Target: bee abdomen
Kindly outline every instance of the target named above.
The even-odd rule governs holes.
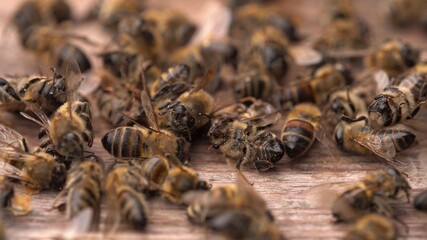
[[[142,132],[132,127],[120,127],[110,131],[103,137],[101,141],[105,149],[112,155],[116,157],[140,157],[145,155],[149,151],[149,147],[144,141],[144,136]]]
[[[315,102],[314,93],[312,87],[308,84],[303,83],[305,84],[300,84],[283,88],[280,98],[280,102],[283,104],[289,102],[295,104],[303,102]]]
[[[99,209],[101,193],[100,187],[97,181],[89,177],[83,180],[78,184],[74,187],[71,188],[68,194],[67,209],[67,217],[70,218],[74,217],[78,213],[82,210],[86,208]]]
[[[427,211],[427,191],[424,191],[415,197],[414,202],[414,207],[419,210],[426,211]]]
[[[146,226],[147,222],[147,209],[143,195],[139,193],[128,187],[123,187],[117,192],[118,206],[119,204],[121,214],[124,222],[130,225],[137,230],[142,230]]]
[[[306,152],[310,147],[313,143],[315,138],[314,133],[314,126],[310,123],[299,119],[295,119],[287,122],[287,123],[281,135],[281,139],[284,145],[286,154],[291,158],[294,158],[300,156]]]
[[[410,147],[415,140],[416,136],[412,133],[408,131],[400,130],[386,130],[386,132],[385,134],[389,136],[392,140],[395,147],[397,151],[401,151],[406,149]]]
[[[285,152],[284,146],[281,141],[275,138],[267,141],[262,144],[258,149],[258,154],[260,158],[268,160],[274,163],[280,161],[283,156]]]
[[[58,67],[62,67],[66,65],[71,59],[75,59],[76,60],[79,67],[82,72],[85,72],[91,69],[91,64],[88,58],[82,50],[72,44],[68,43],[65,43],[58,51],[58,55],[56,59],[56,64]]]

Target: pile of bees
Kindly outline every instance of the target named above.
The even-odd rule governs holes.
[[[389,203],[402,191],[409,197],[410,186],[406,174],[399,169],[403,161],[398,153],[411,147],[416,139],[415,133],[400,124],[415,117],[425,101],[427,90],[426,78],[427,64],[421,60],[419,50],[402,41],[390,39],[378,47],[370,43],[370,28],[358,15],[350,1],[332,1],[329,20],[321,36],[310,46],[297,49],[294,45],[303,42],[306,37],[300,34],[294,21],[271,1],[224,1],[220,3],[229,19],[224,36],[207,35],[200,41],[193,41],[198,32],[197,26],[180,13],[170,9],[151,9],[139,0],[105,0],[100,2],[85,20],[97,20],[114,35],[114,44],[98,55],[103,67],[95,72],[87,55],[73,40],[93,45],[91,39],[59,30],[62,24],[73,20],[70,6],[62,0],[29,0],[18,9],[11,22],[15,27],[23,48],[33,53],[47,66],[52,66],[52,75],[7,76],[0,78],[0,100],[2,109],[26,118],[40,125],[38,146],[30,147],[22,135],[5,123],[0,126],[2,173],[0,193],[2,206],[16,214],[25,214],[30,210],[17,190],[35,194],[48,189],[58,191],[53,208],[64,211],[68,219],[87,222],[80,231],[99,231],[101,204],[104,200],[108,210],[105,222],[115,230],[120,224],[136,230],[144,230],[150,216],[148,199],[159,195],[173,204],[186,205],[188,218],[192,223],[204,226],[231,239],[285,239],[262,197],[256,193],[240,171],[243,166],[265,172],[271,169],[281,160],[297,161],[309,151],[316,139],[326,146],[332,158],[339,158],[338,149],[357,154],[371,154],[382,160],[387,168],[376,173],[371,173],[342,193],[333,204],[332,213],[338,222],[350,223],[345,239],[396,239],[398,235],[396,224],[398,219]],[[191,144],[203,138],[209,139],[211,145],[236,165],[236,184],[213,187],[189,167]],[[103,147],[116,161],[111,167],[104,166],[104,161],[90,150],[95,138],[92,117],[92,108],[96,108],[100,115],[113,127],[101,139]],[[425,20],[422,14],[407,16],[405,1],[390,1],[390,18],[396,25],[421,23]],[[90,96],[83,96],[77,92],[83,80],[82,72],[93,71],[102,81]],[[219,89],[233,89],[236,102],[218,107],[215,101]],[[414,206],[420,210],[427,210],[427,191],[414,198]],[[289,82],[288,76],[296,67],[308,69],[311,73]],[[365,69],[368,73],[358,79],[352,69]],[[279,137],[273,127],[283,123]]]

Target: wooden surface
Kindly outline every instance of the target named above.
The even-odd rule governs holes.
[[[320,184],[353,182],[358,180],[368,172],[380,169],[385,166],[373,156],[355,156],[343,153],[340,162],[334,161],[322,145],[316,142],[308,155],[296,162],[288,163],[283,159],[273,171],[260,173],[250,169],[243,170],[247,177],[254,182],[254,187],[267,201],[284,235],[290,239],[336,239],[344,235],[345,226],[333,224],[329,208],[318,206],[309,195],[312,188]],[[159,198],[150,200],[149,224],[144,234],[121,230],[115,235],[118,239],[122,237],[153,239],[202,239],[215,237],[204,229],[190,224],[187,220],[184,211],[184,207],[172,205]],[[33,211],[29,216],[23,217],[6,216],[7,235],[11,239],[38,238],[53,238],[62,236],[69,225],[63,214],[57,211],[48,211],[56,194],[52,191],[33,196]],[[190,166],[197,170],[203,178],[208,179],[214,186],[234,182],[234,170],[227,165],[223,156],[215,149],[208,149],[209,145],[206,140],[200,140],[192,149]],[[19,47],[15,32],[8,29],[0,40],[0,75],[9,74],[20,74],[36,72],[39,64],[34,56],[25,52]],[[388,37],[398,37],[420,46],[427,39],[427,35],[420,33],[416,30],[392,31],[380,14],[375,9],[381,7],[381,1],[366,1],[358,1],[357,5],[362,15],[372,26],[377,26],[373,31],[376,37],[373,41],[378,43]],[[417,127],[417,145],[401,156],[407,164],[405,168],[410,175],[409,179],[413,189],[412,196],[426,188],[427,184],[425,173],[427,150],[426,130]],[[295,15],[306,16],[299,18],[302,31],[316,35],[321,31],[323,16],[321,12],[326,1],[304,0],[288,0],[283,4]],[[400,219],[408,225],[408,233],[400,226],[402,239],[427,239],[427,214],[416,212],[404,198],[399,198],[394,205],[400,214]],[[8,119],[12,120],[15,128],[30,138],[30,142],[35,143],[37,126],[16,116],[7,115]],[[74,31],[84,34],[101,43],[106,43],[106,34],[95,22],[74,28]],[[101,146],[100,139],[108,129],[108,125],[97,117],[94,126],[97,136],[92,151],[110,159]],[[0,0],[0,23],[5,23],[21,1]],[[174,6],[188,11],[191,6],[193,10],[200,7],[186,4],[190,1],[174,1]],[[85,3],[77,7],[81,10],[90,5],[87,1],[77,1]],[[102,238],[101,234],[95,233],[84,237]],[[427,112],[424,108],[419,114],[419,118],[427,116]],[[86,48],[92,55],[101,49]],[[93,76],[88,75],[88,83],[96,80]],[[98,67],[100,63],[92,57]],[[276,128],[281,129],[280,124]]]

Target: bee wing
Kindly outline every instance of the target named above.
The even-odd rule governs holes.
[[[314,65],[320,63],[323,59],[323,57],[321,53],[315,49],[303,46],[293,46],[295,47],[290,47],[288,50],[290,54],[294,60],[297,65],[305,66],[309,66]]]
[[[382,70],[380,70],[374,73],[374,79],[376,83],[376,94],[378,94],[382,92],[386,87],[390,86],[390,79],[386,72]]]
[[[338,197],[342,193],[348,189],[354,183],[328,183],[324,184],[317,185],[308,189],[304,194],[305,201],[311,206],[320,207],[326,209],[331,209],[334,202]]]
[[[325,130],[324,126],[321,122],[317,124],[316,123],[314,131],[316,139],[326,146],[328,151],[334,159],[334,161],[335,159],[338,163],[340,159],[340,153],[336,147],[336,146],[333,141],[330,137],[329,138],[326,130]]]
[[[0,125],[0,145],[4,144],[8,145],[12,145],[12,146],[16,143],[18,143],[20,148],[25,151],[28,150],[28,146],[26,145],[26,141],[24,137],[21,134],[14,130],[1,124]]]
[[[204,89],[213,81],[217,74],[220,68],[216,69],[209,68],[202,77],[196,80],[196,84],[194,88],[190,91],[195,92]]]
[[[152,127],[157,131],[159,131],[159,126],[158,128],[157,120],[152,104],[151,100],[146,90],[143,90],[141,93],[141,104],[147,117],[150,127]]]
[[[23,176],[23,172],[21,170],[14,166],[4,161],[4,159],[0,159],[0,176],[5,176],[9,178],[16,179],[21,181],[25,181]],[[2,150],[3,152],[3,149]]]
[[[373,153],[382,158],[388,161],[392,161],[394,158],[396,154],[396,150],[392,140],[390,139],[381,138],[373,134],[372,133],[369,137],[365,137],[361,135],[357,135],[357,136],[353,138],[354,141],[367,148],[373,152]]]
[[[246,119],[241,120],[244,122],[248,122],[253,125],[257,126],[259,128],[265,128],[274,124],[281,119],[281,114],[280,112],[276,112],[276,113],[269,114],[265,116],[252,118],[245,120]]]
[[[79,237],[81,235],[86,233],[90,230],[92,222],[94,211],[93,209],[88,207],[82,210],[76,215],[71,219],[71,223],[66,226],[68,226],[66,230],[65,229],[64,238],[67,239],[75,239]]]
[[[69,108],[69,113],[71,118],[71,115],[73,103],[78,99],[78,90],[83,80],[79,66],[75,59],[71,59],[67,64],[66,69],[66,86],[67,100]]]
[[[32,109],[31,111],[36,115],[38,119],[36,119],[26,113],[22,112],[20,114],[24,117],[38,124],[47,130],[49,129],[50,123],[49,117],[47,117],[45,113],[39,109]]]

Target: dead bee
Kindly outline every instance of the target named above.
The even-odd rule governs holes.
[[[51,117],[50,119],[42,112],[33,107],[33,111],[37,116],[40,119],[38,120],[24,113],[20,113],[25,117],[39,124],[47,135],[42,135],[43,141],[42,147],[50,144],[54,145],[56,151],[61,155],[66,157],[83,159],[83,144],[87,143],[88,147],[92,146],[94,133],[91,123],[91,112],[88,102],[82,102],[77,100],[77,91],[82,81],[80,70],[76,62],[74,61],[69,63],[67,69],[66,84],[67,102],[62,105]]]
[[[242,99],[247,97],[251,97],[262,100],[267,101],[271,100],[271,96],[274,92],[274,88],[275,84],[274,78],[265,70],[260,66],[256,64],[249,64],[245,65],[245,69],[249,70],[244,70],[237,75],[236,84],[234,88],[235,95],[237,99]]]
[[[99,221],[100,207],[104,184],[104,172],[102,159],[94,156],[82,162],[78,162],[69,170],[67,180],[64,189],[57,198],[64,195],[67,195],[66,202],[66,215],[67,219],[71,219],[87,208],[91,208],[93,211],[91,226],[92,229],[97,229]]]
[[[426,211],[427,211],[427,191],[424,191],[420,193],[414,198],[413,205],[417,210]]]
[[[188,133],[190,138],[192,133],[209,123],[210,123],[210,119],[209,115],[213,112],[214,101],[213,97],[208,93],[202,90],[197,90],[193,91],[188,91],[180,95],[176,100],[172,102],[165,108],[160,110],[159,114],[161,117],[159,123],[160,127],[169,128],[173,131],[182,134]]]
[[[226,156],[237,161],[236,167],[240,169],[241,164],[246,165],[250,165],[259,170],[265,171],[274,167],[274,163],[278,161],[283,157],[284,151],[284,147],[281,141],[270,131],[261,129],[269,125],[277,120],[275,113],[274,115],[267,116],[260,122],[258,118],[250,119],[243,119],[236,116],[220,116],[215,119],[208,132],[209,139],[214,148],[218,148]]]
[[[67,172],[64,164],[56,162],[55,157],[43,151],[31,151],[22,135],[12,129],[2,125],[0,125],[0,134],[1,132],[0,143],[3,149],[0,155],[0,160],[4,162],[7,166],[6,171],[11,178],[15,178],[23,182],[30,192],[34,192],[51,189],[58,190],[62,188],[65,182],[67,176]]]
[[[36,25],[49,23],[53,23],[57,24],[71,19],[71,9],[67,2],[63,0],[28,0],[23,3],[18,9],[14,15],[12,20],[13,24],[17,27],[19,33],[23,33],[30,27]]]
[[[142,11],[144,7],[143,2],[138,0],[102,0],[98,10],[98,18],[103,25],[110,28],[116,28],[120,21],[122,19],[129,16],[136,15]]]
[[[204,224],[210,229],[225,235],[231,239],[285,239],[277,225],[274,222],[273,216],[268,208],[266,203],[259,194],[240,177],[237,180],[237,186],[233,185],[228,185],[216,188],[211,191],[200,193],[190,193],[185,196],[186,201],[190,204],[187,210],[187,215],[191,222],[200,224]]]
[[[322,115],[320,109],[315,105],[308,103],[300,103],[288,114],[281,135],[281,139],[283,143],[286,154],[292,159],[299,157],[306,153],[313,143],[315,139],[317,139],[327,146],[329,150],[333,149],[332,143],[327,138],[322,125],[321,119]]]
[[[395,77],[400,74],[404,72],[410,68],[416,65],[419,59],[420,52],[407,43],[396,40],[387,41],[372,53],[365,57],[364,62],[366,67],[381,69],[385,71],[389,77]]]
[[[166,51],[170,51],[174,50],[179,47],[186,45],[196,31],[196,26],[192,23],[183,15],[178,12],[171,9],[148,9],[143,11],[141,15],[143,19],[144,19],[154,26],[155,30],[158,31],[161,38],[162,44],[162,48]]]
[[[327,103],[323,110],[325,117],[332,126],[336,126],[340,120],[342,114],[351,118],[355,118],[359,115],[367,112],[367,105],[365,100],[366,94],[366,90],[362,87],[356,87],[354,88],[349,88],[335,91],[328,95],[327,99]]]
[[[209,190],[212,186],[205,181],[200,179],[197,173],[192,169],[188,167],[182,166],[175,166],[168,170],[167,176],[161,186],[162,195],[167,199],[172,202],[178,204],[182,204],[182,195],[187,192],[193,190]]]
[[[234,13],[234,17],[230,29],[230,36],[235,37],[242,39],[251,35],[255,31],[263,27],[273,27],[285,35],[288,40],[292,41],[296,41],[300,39],[296,26],[292,19],[288,17],[274,6],[264,6],[256,4],[249,4],[245,6],[240,8]]]
[[[399,123],[412,118],[417,114],[427,95],[427,83],[424,75],[413,73],[403,78],[399,84],[387,87],[379,94],[375,97],[373,102],[369,105],[368,110],[369,123],[374,127],[389,126]]]
[[[78,39],[88,43],[91,41],[83,37],[61,32],[58,31],[49,26],[33,26],[25,30],[21,37],[22,41],[22,46],[36,54],[40,60],[51,66],[55,66],[62,72],[67,67],[67,63],[74,59],[78,64],[82,72],[85,72],[91,69],[91,64],[85,53],[77,46],[70,42],[71,39]]]
[[[409,201],[409,193],[410,187],[408,182],[401,172],[393,168],[389,168],[375,173],[371,173],[367,175],[360,181],[352,187],[351,187],[340,195],[335,201],[332,208],[332,213],[336,220],[347,222],[352,221],[369,212],[375,212],[390,218],[394,217],[393,213],[388,204],[387,199],[394,198],[402,191],[405,193]]]
[[[343,150],[355,153],[362,154],[372,153],[387,161],[391,161],[395,158],[396,153],[404,150],[410,147],[415,140],[416,136],[412,133],[406,130],[397,128],[377,129],[379,130],[374,129],[369,126],[367,116],[361,116],[355,119],[351,119],[343,116],[340,123],[336,127],[334,133],[336,143],[338,147]]]
[[[380,215],[376,214],[367,214],[359,219],[346,234],[343,239],[348,240],[369,240],[378,239],[389,240],[393,240],[397,239],[397,232],[393,222],[389,219]]]
[[[287,103],[291,103],[295,104],[303,102],[312,102],[318,104],[323,104],[327,99],[327,97],[332,90],[343,87],[352,83],[353,81],[352,73],[350,71],[347,67],[341,64],[327,64],[317,69],[314,73],[309,80],[301,81],[283,88],[279,94],[280,101],[282,105]]]
[[[115,168],[109,172],[106,184],[106,188],[108,203],[114,211],[109,213],[109,218],[115,222],[122,222],[129,225],[136,230],[140,230],[144,229],[147,223],[147,219],[148,207],[144,196],[142,192],[147,184],[144,178],[140,176],[136,170],[130,166],[121,166]]]

